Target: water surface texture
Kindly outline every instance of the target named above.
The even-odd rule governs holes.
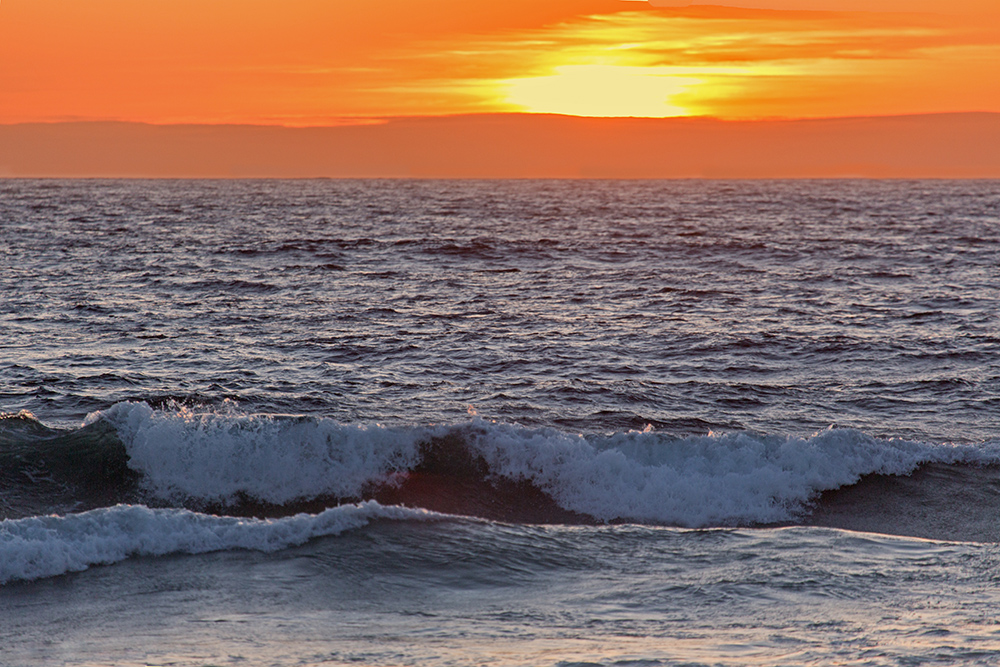
[[[1000,184],[995,181],[58,181],[0,180],[0,581],[0,651],[5,665],[316,665],[1000,664],[997,574],[1000,512]]]

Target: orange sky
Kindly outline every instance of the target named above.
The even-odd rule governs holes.
[[[832,117],[958,111],[1000,111],[1000,0],[730,0],[732,7],[690,6],[686,0],[655,0],[656,6],[637,0],[463,0],[0,0],[0,123],[77,120],[122,120],[158,123],[250,123],[307,126],[389,117],[523,111],[592,116],[649,116],[708,115],[731,119]]]

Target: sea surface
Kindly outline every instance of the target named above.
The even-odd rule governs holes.
[[[0,188],[0,664],[117,666],[470,665],[520,666],[795,665],[1000,665],[1000,181],[220,181],[8,180]]]

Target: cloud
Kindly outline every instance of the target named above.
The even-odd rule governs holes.
[[[648,0],[649,4],[656,8],[669,8],[710,5],[738,8],[803,11],[873,12],[889,12],[959,14],[996,13],[1000,4],[993,0],[794,0]]]
[[[803,12],[804,5],[819,6],[826,0],[735,0],[741,4],[770,5],[770,9],[727,9],[706,4],[694,10],[645,11],[641,4],[633,1],[634,10],[562,23],[528,33],[500,35],[466,47],[485,58],[497,53],[518,69],[503,76],[502,91],[520,109],[545,110],[584,115],[599,107],[584,92],[624,102],[629,83],[642,80],[644,89],[659,90],[658,115],[708,115],[732,118],[819,117],[998,109],[1000,89],[993,81],[1000,45],[995,28],[981,29],[962,17],[902,12]],[[554,108],[544,96],[557,93],[564,102],[579,101],[575,107]],[[612,85],[596,75],[614,74],[619,77]],[[592,81],[585,86],[576,81],[583,72]],[[889,0],[865,0],[887,8]],[[655,114],[638,110],[635,115]],[[676,5],[691,3],[671,0]]]

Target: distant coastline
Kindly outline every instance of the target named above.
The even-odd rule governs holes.
[[[706,118],[587,118],[555,115],[499,114],[387,119],[382,123],[303,128],[245,125],[155,125],[121,122],[79,122],[0,125],[0,177],[115,178],[826,178],[1000,178],[1000,113],[956,113],[901,116],[757,121],[724,121]]]

